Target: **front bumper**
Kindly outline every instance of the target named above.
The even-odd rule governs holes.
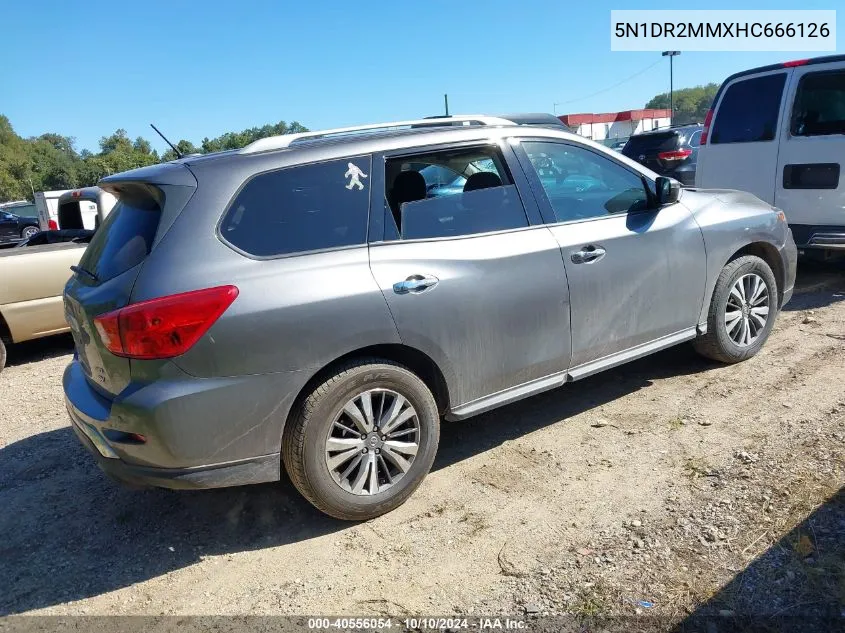
[[[787,227],[786,232],[786,239],[784,244],[779,251],[783,268],[783,290],[781,298],[780,309],[789,302],[793,294],[797,270],[798,250],[791,230]]]
[[[279,480],[281,472],[279,445],[274,443],[270,451],[259,451],[269,443],[256,439],[246,446],[231,442],[232,436],[240,440],[243,424],[259,429],[252,418],[241,409],[239,418],[224,410],[218,418],[209,414],[205,404],[220,389],[229,400],[228,386],[250,391],[242,382],[223,381],[217,389],[209,388],[208,381],[203,382],[200,389],[192,384],[196,379],[189,379],[178,385],[167,381],[138,388],[123,399],[107,400],[90,386],[78,361],[74,361],[66,368],[63,378],[65,401],[73,430],[101,468],[112,478],[135,487],[158,487],[179,489],[224,487]],[[129,432],[138,432],[147,438],[142,444],[113,439]],[[268,417],[263,435],[282,433]],[[232,446],[241,446],[233,452]],[[174,407],[178,415],[171,414]]]

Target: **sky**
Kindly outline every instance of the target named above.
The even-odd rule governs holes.
[[[677,2],[536,1],[532,0],[441,1],[321,0],[297,3],[250,0],[146,0],[142,2],[6,0],[2,10],[4,26],[0,54],[0,110],[22,137],[50,132],[75,137],[77,149],[98,150],[98,139],[122,127],[133,137],[144,136],[160,151],[167,148],[148,126],[152,121],[174,142],[183,137],[197,144],[204,138],[268,123],[296,120],[313,130],[442,114],[444,93],[448,93],[451,113],[555,112],[559,114],[616,111],[643,107],[652,96],[669,90],[669,61],[657,52],[610,52],[610,9],[679,9]],[[675,89],[720,81],[733,72],[760,65],[828,53],[684,53],[675,59]],[[683,5],[689,9],[794,9],[797,4],[783,0],[737,3],[714,1]],[[833,9],[837,1],[803,0],[801,9]]]

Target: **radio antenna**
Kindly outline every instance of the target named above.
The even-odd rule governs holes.
[[[150,125],[155,132],[170,146],[177,156],[180,160],[184,155],[177,149],[177,147],[170,142],[164,135],[155,125],[151,123]]]

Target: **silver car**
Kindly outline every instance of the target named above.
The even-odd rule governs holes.
[[[217,487],[279,480],[283,465],[297,489],[319,509],[341,519],[368,519],[397,507],[417,488],[435,460],[441,418],[461,420],[689,340],[711,359],[731,364],[752,357],[768,338],[779,310],[792,295],[797,253],[782,211],[739,191],[687,189],[598,144],[554,129],[513,125],[502,119],[471,115],[461,119],[412,121],[267,138],[240,150],[191,157],[111,176],[99,183],[119,200],[92,240],[65,289],[64,302],[77,350],[62,379],[72,426],[105,471],[125,483],[173,488]]]

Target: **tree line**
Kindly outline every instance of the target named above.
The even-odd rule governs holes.
[[[140,136],[132,140],[124,129],[118,129],[111,135],[102,137],[99,142],[99,152],[94,153],[86,149],[77,152],[74,138],[54,133],[45,133],[35,137],[23,138],[16,133],[7,117],[0,114],[0,202],[26,199],[33,200],[35,191],[62,190],[94,185],[104,176],[177,158],[175,152],[170,148],[160,156],[147,140]],[[299,122],[280,123],[249,128],[239,132],[228,132],[215,138],[204,138],[198,147],[184,138],[175,145],[182,154],[203,153],[240,148],[256,140],[269,136],[307,131]]]
[[[99,140],[99,152],[95,153],[85,149],[77,151],[74,138],[54,133],[46,133],[36,137],[23,138],[16,133],[7,117],[0,114],[0,202],[23,199],[33,200],[33,191],[68,189],[93,185],[104,176],[139,167],[174,159],[177,154],[170,148],[160,156],[146,139],[140,136],[132,140],[123,128]],[[240,148],[258,139],[275,135],[308,131],[299,122],[280,123],[249,128],[239,132],[228,132],[212,139],[204,138],[198,147],[184,138],[175,144],[181,154],[204,153]],[[703,121],[718,89],[718,84],[710,84],[677,90],[673,95],[674,112],[673,123],[682,124]],[[669,92],[657,95],[646,103],[645,108],[670,108]]]
[[[673,111],[673,124],[702,123],[708,110],[711,106],[719,87],[717,83],[710,83],[705,85],[682,89],[674,91],[672,97]],[[670,105],[670,96],[668,92],[655,96],[645,104],[645,108],[668,109]]]

